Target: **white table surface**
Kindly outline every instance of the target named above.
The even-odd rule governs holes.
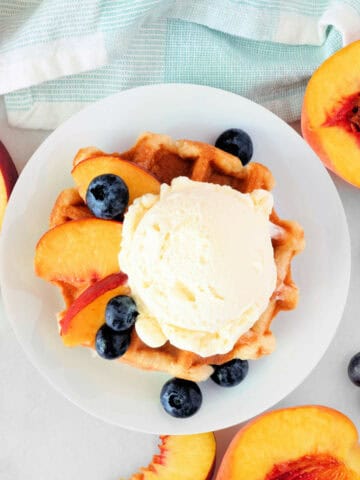
[[[156,449],[158,437],[129,431],[102,422],[83,412],[54,390],[28,360],[17,341],[4,316],[3,309],[0,302],[0,480],[7,480],[105,480],[114,480],[131,475],[137,468],[148,463]],[[360,431],[360,389],[351,384],[347,376],[347,364],[352,355],[360,350],[360,245],[359,190],[332,176],[344,205],[349,225],[352,245],[352,269],[351,284],[347,304],[340,327],[335,338],[321,361],[304,383],[275,407],[283,407],[306,404],[322,404],[341,410],[353,420]],[[0,139],[7,147],[19,171],[49,132],[15,129],[8,126],[2,100],[0,96]],[[219,461],[228,443],[240,426],[216,432]]]

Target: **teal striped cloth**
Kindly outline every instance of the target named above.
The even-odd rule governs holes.
[[[122,90],[141,85],[168,82],[205,84],[238,93],[266,106],[288,122],[299,118],[303,92],[309,77],[319,64],[343,45],[360,38],[360,0],[97,0],[0,0],[0,94],[4,94],[9,123],[19,127],[52,129],[85,105]]]

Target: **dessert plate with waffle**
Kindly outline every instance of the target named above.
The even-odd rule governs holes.
[[[339,325],[348,290],[350,267],[349,235],[343,208],[330,176],[300,136],[271,112],[237,95],[208,87],[175,84],[141,87],[114,95],[81,111],[52,133],[29,160],[12,194],[2,230],[1,270],[2,290],[7,316],[28,356],[55,388],[84,410],[111,423],[144,432],[177,434],[201,432],[224,428],[246,420],[275,405],[303,381],[324,354]]]

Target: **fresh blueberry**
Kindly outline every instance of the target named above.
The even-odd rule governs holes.
[[[128,188],[124,181],[119,176],[112,174],[104,174],[96,177],[89,184],[86,194],[86,203],[88,207],[96,217],[104,219],[117,219],[122,217],[129,201],[129,193]]]
[[[131,330],[123,332],[116,332],[109,327],[108,325],[104,324],[99,329],[96,334],[95,345],[97,353],[103,358],[111,360],[119,357],[123,355],[126,351],[130,343]]]
[[[202,401],[202,397],[201,390],[195,382],[178,378],[172,378],[164,384],[161,391],[160,398],[161,403],[167,413],[174,417],[181,418],[185,418],[191,416],[197,412],[201,405]]]
[[[244,380],[248,373],[249,366],[247,360],[234,359],[230,361],[221,365],[213,365],[214,371],[210,378],[219,385],[223,387],[231,387],[237,385]]]
[[[107,304],[105,312],[105,320],[107,325],[115,331],[120,332],[126,330],[130,328],[134,325],[138,313],[135,302],[131,297],[124,295],[118,295],[120,296],[113,297]]]
[[[350,379],[355,385],[360,386],[360,352],[356,354],[355,354],[351,359],[348,366],[348,375]]]
[[[238,157],[241,161],[244,166],[251,160],[253,153],[253,144],[251,138],[244,130],[232,128],[225,131],[220,135],[216,141],[215,146],[218,148]]]

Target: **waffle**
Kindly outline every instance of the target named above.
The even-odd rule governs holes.
[[[270,329],[271,322],[278,312],[295,308],[298,301],[298,290],[292,279],[291,270],[291,259],[304,248],[304,236],[302,228],[295,222],[280,219],[273,209],[270,218],[272,225],[272,242],[277,270],[277,285],[266,309],[250,330],[240,337],[231,351],[226,354],[203,357],[188,351],[180,350],[167,342],[164,346],[154,349],[144,344],[133,330],[130,346],[126,353],[119,360],[142,369],[164,371],[174,376],[195,381],[206,380],[213,371],[212,365],[221,364],[235,358],[248,359],[256,359],[275,350],[275,339]],[[139,138],[136,144],[129,150],[118,155],[122,158],[135,163],[149,171],[162,183],[170,183],[172,179],[178,176],[188,176],[191,180],[227,185],[244,193],[259,189],[271,190],[275,182],[270,171],[260,163],[251,163],[243,167],[239,159],[208,144],[186,140],[173,141],[169,136],[150,133],[144,133]],[[91,214],[78,195],[71,189],[61,193],[53,209],[51,216],[51,226]],[[81,150],[74,160],[75,165],[84,159],[105,154],[92,147]],[[69,285],[61,287],[67,306],[78,294],[75,286],[72,291]]]
[[[83,201],[78,192],[76,188],[70,188],[62,191],[57,198],[54,205],[50,215],[50,220],[49,224],[50,228],[64,223],[68,221],[75,220],[81,220],[81,219],[93,217],[93,215]]]

